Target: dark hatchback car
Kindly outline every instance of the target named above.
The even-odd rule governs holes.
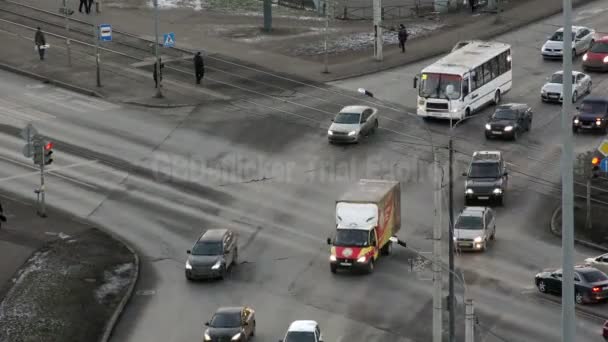
[[[249,341],[255,334],[256,327],[255,312],[251,307],[245,306],[240,307],[222,307],[217,310],[210,321],[204,324],[208,327],[203,334],[203,342],[242,342]]]
[[[589,303],[602,301],[608,299],[608,276],[602,272],[594,268],[586,266],[576,266],[574,270],[575,296],[575,300],[577,304]],[[535,276],[535,284],[540,292],[545,293],[553,293],[561,295],[562,287],[562,269],[552,271],[547,271],[539,273]]]
[[[485,135],[487,139],[494,138],[506,138],[514,140],[517,140],[519,134],[530,130],[533,116],[533,111],[527,104],[510,103],[509,104],[499,105],[496,109],[494,113],[489,119],[485,126]]]
[[[500,205],[503,205],[508,182],[508,174],[504,160],[500,151],[475,151],[473,155],[468,171],[462,174],[467,178],[465,184],[465,205],[469,205],[474,200],[478,200],[490,202],[496,202]]]
[[[608,133],[608,97],[602,97],[594,96],[585,98],[577,109],[580,110],[578,114],[573,117],[572,128],[574,134],[582,130],[591,130],[598,131],[602,133]]]
[[[197,241],[191,250],[186,251],[189,255],[185,265],[185,275],[188,280],[198,279],[217,278],[223,279],[226,275],[229,268],[237,264],[238,258],[237,235],[233,232],[227,229],[210,229],[205,232]]]

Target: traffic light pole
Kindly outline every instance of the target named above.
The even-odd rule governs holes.
[[[42,217],[46,217],[45,196],[44,170],[44,156],[43,159],[41,163],[40,164],[40,186],[39,190],[40,200],[40,208],[39,215]],[[42,149],[41,153],[43,157],[45,153],[45,146],[44,144],[40,144],[40,148]]]

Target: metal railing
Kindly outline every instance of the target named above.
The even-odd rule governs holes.
[[[381,15],[383,20],[390,20],[410,17],[434,15],[439,14],[435,10],[433,0],[412,0],[404,5],[399,5],[383,6]],[[336,19],[347,20],[373,20],[373,6],[349,6],[348,4],[344,4],[336,13]]]

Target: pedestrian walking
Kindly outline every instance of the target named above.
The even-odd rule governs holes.
[[[197,52],[194,58],[194,64],[196,80],[196,84],[200,84],[201,80],[204,76],[205,69],[204,68],[204,61],[201,55],[201,52]]]
[[[87,13],[89,13],[88,5],[87,4],[87,0],[80,0],[79,8],[79,12],[82,13],[82,10],[83,6],[84,6],[86,14]]]
[[[398,34],[399,43],[399,47],[402,49],[402,53],[406,52],[405,51],[405,44],[407,40],[408,36],[407,30],[403,24],[400,24],[400,28]]]
[[[88,8],[87,6],[88,10],[87,13],[90,13],[92,10],[94,0],[88,0]]]
[[[476,4],[475,1],[477,0],[468,0],[469,2],[469,4],[471,8],[471,13],[474,13],[475,11]]]
[[[159,81],[162,81],[162,70],[164,67],[164,65],[161,58],[159,58],[160,66],[160,68],[158,68],[158,62],[155,62],[154,66],[153,77],[153,78],[155,82],[155,88],[158,88],[159,86]]]
[[[38,51],[40,58],[40,60],[44,60],[45,51],[46,49],[46,42],[45,37],[39,26],[35,34],[35,42],[36,48]]]

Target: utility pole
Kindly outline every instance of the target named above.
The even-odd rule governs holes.
[[[42,217],[46,217],[45,196],[44,170],[44,166],[45,164],[43,160],[40,164],[40,189],[41,205],[39,215]],[[41,149],[41,150],[40,154],[44,156],[45,152],[45,144],[40,142],[40,146],[36,146]]]
[[[449,293],[448,297],[449,319],[449,342],[455,342],[455,304],[454,281],[454,241],[453,230],[454,224],[453,201],[453,145],[452,132],[453,128],[451,126],[450,131],[450,135],[448,148],[449,150],[449,184],[448,193],[449,229],[448,245],[449,261]]]
[[[473,300],[471,299],[466,299],[465,304],[466,309],[465,316],[465,342],[474,342],[474,330],[475,324],[474,311]]]
[[[272,30],[272,0],[264,0],[263,3],[263,7],[264,27],[264,31],[267,32],[271,32]]]
[[[382,16],[382,5],[381,0],[373,0],[373,6],[374,40],[374,58],[378,61],[383,61],[383,39]]]
[[[562,342],[575,342],[575,304],[573,251],[574,247],[573,188],[573,153],[571,124],[572,64],[572,5],[571,0],[563,0],[564,31],[563,50],[563,91],[564,97],[561,116],[562,132],[562,161],[561,165],[562,183],[562,268],[563,272],[562,283]]]
[[[442,234],[442,215],[441,194],[442,190],[441,171],[439,163],[436,156],[436,151],[433,151],[434,173],[434,179],[435,189],[434,194],[435,220],[433,230],[433,252],[434,256],[433,265],[433,336],[433,342],[443,342],[443,321],[442,294],[443,290],[442,271],[441,265],[442,263],[441,254],[442,244],[441,246]]]
[[[97,12],[93,18],[94,23],[93,27],[94,31],[95,47],[96,70],[96,81],[97,87],[101,87],[100,65],[99,41],[100,40],[99,33],[99,28],[97,22],[97,17],[98,13]]]
[[[158,82],[158,85],[156,95],[157,98],[162,98],[163,96],[161,90],[161,83],[162,79],[161,78],[162,73],[161,72],[161,66],[159,52],[159,30],[158,25],[159,27],[158,8],[158,0],[154,0],[155,34],[155,52],[156,66],[155,71]]]
[[[70,67],[72,66],[71,59],[71,50],[69,34],[70,30],[69,23],[69,14],[70,16],[68,5],[68,0],[63,0],[63,11],[65,20],[66,38],[66,49],[67,53],[68,65]]]
[[[327,74],[329,73],[328,66],[328,36],[329,16],[327,2],[327,0],[325,0],[323,5],[324,7],[325,20],[324,37],[324,69],[323,73]]]

